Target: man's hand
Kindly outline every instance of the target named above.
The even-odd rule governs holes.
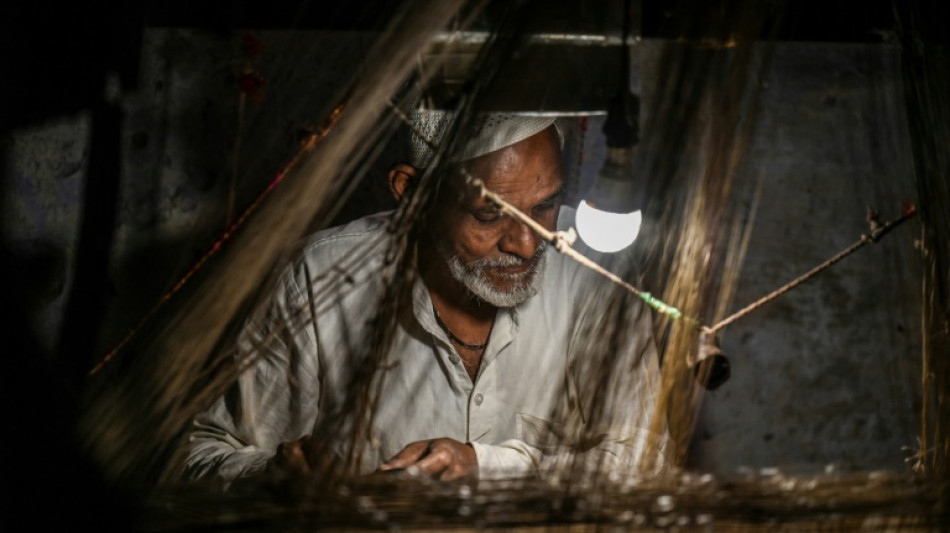
[[[297,475],[303,477],[308,477],[316,473],[326,472],[332,457],[317,440],[308,435],[295,441],[282,443],[278,447],[276,453],[268,463],[267,470],[280,475]]]
[[[408,445],[400,452],[379,467],[379,471],[387,471],[412,468],[423,474],[439,480],[448,481],[466,479],[476,479],[478,471],[478,463],[475,451],[471,445],[447,438],[434,439],[414,442]]]

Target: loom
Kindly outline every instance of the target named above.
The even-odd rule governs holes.
[[[941,148],[950,142],[946,49],[936,40],[924,6],[894,6],[893,32],[871,46],[782,42],[795,7],[735,1],[708,8],[614,0],[595,3],[404,0],[333,29],[281,31],[262,28],[229,41],[235,84],[213,88],[206,108],[232,112],[216,143],[230,157],[217,159],[219,180],[198,195],[214,207],[194,217],[156,223],[148,230],[178,237],[199,251],[173,261],[143,260],[173,273],[144,283],[119,275],[112,281],[122,303],[92,319],[96,342],[70,328],[84,309],[72,303],[54,353],[62,358],[86,347],[65,366],[79,368],[54,399],[77,442],[61,459],[89,480],[85,520],[105,529],[155,531],[445,530],[677,530],[694,531],[823,530],[940,531],[948,525],[948,313],[950,278],[946,209],[950,164]],[[393,152],[404,109],[421,96],[446,107],[554,114],[568,119],[567,194],[575,204],[591,189],[606,157],[602,126],[618,86],[629,89],[640,100],[639,138],[626,169],[644,189],[644,227],[636,243],[637,268],[606,263],[605,276],[613,282],[587,340],[594,372],[606,372],[605,340],[622,331],[625,298],[642,297],[654,308],[664,381],[656,414],[669,422],[676,444],[676,469],[658,478],[627,472],[561,472],[549,479],[444,484],[403,474],[351,478],[327,475],[292,488],[252,482],[227,492],[181,480],[175,447],[192,416],[228,386],[238,372],[226,353],[241,318],[284,254],[306,233],[385,206],[373,184]],[[851,431],[827,429],[821,439],[868,440],[881,433],[887,450],[868,443],[852,464],[837,464],[816,451],[813,463],[761,464],[796,450],[794,427],[822,426],[823,404],[804,420],[774,383],[808,377],[812,386],[848,365],[886,392],[843,394],[844,410],[871,398],[903,415],[904,427],[875,428],[872,414]],[[195,49],[221,51],[221,40],[172,26],[144,32],[142,78],[161,91],[194,83],[202,69],[176,70],[182,57],[199,62]],[[753,426],[728,419],[728,409],[756,401],[783,435],[733,435],[733,439],[784,448],[770,455],[749,444],[730,454],[718,432],[734,423],[738,433]],[[368,376],[323,435],[356,439],[374,405]],[[266,106],[291,99],[290,85],[307,86],[301,71],[326,69],[319,97],[290,105],[291,111]],[[400,212],[398,237],[406,243],[431,200],[424,191]],[[113,254],[120,256],[147,232],[118,214]],[[812,134],[838,143],[821,156],[781,152]],[[123,109],[115,85],[95,113],[99,129]],[[394,309],[371,309],[382,328],[372,347],[384,346]],[[181,189],[188,180],[167,169],[158,188]],[[810,70],[818,60],[838,78],[822,86]],[[843,357],[853,349],[879,356],[884,349],[902,352],[888,359]],[[394,302],[410,278],[401,270],[390,282]],[[306,122],[291,135],[282,124],[283,112]],[[29,356],[46,352],[26,339],[19,346]],[[837,356],[846,363],[796,370]],[[808,130],[841,119],[840,131]],[[334,53],[360,62],[329,66]],[[71,295],[80,303],[82,279],[77,273]],[[19,376],[44,375],[23,361]],[[403,249],[392,252],[396,265],[410,260]],[[180,196],[156,212],[179,210]],[[712,377],[701,354],[720,365]],[[752,465],[715,470],[742,458]],[[125,196],[143,192],[127,183]],[[734,399],[753,389],[756,398]],[[297,21],[309,12],[301,2]]]

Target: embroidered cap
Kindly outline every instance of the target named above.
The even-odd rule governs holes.
[[[455,161],[463,161],[487,154],[506,147],[537,134],[553,124],[557,127],[555,116],[532,115],[493,112],[478,114],[473,120],[471,131],[467,133],[462,147],[451,159]],[[450,111],[422,109],[417,108],[408,115],[416,127],[437,147],[451,125],[454,113]],[[410,164],[417,168],[425,168],[430,164],[435,154],[434,149],[413,130],[410,134]],[[558,130],[559,138],[562,133]]]

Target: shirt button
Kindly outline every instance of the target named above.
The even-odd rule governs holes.
[[[451,355],[449,358],[450,362],[453,364],[458,364],[459,362],[459,357],[455,355]]]
[[[482,403],[484,398],[482,394],[480,393],[479,393],[474,396],[474,404],[479,407]]]

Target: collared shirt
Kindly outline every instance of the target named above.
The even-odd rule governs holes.
[[[378,385],[367,389],[377,396],[370,432],[359,444],[360,472],[370,472],[414,441],[445,437],[473,444],[481,479],[519,476],[576,463],[579,457],[598,468],[636,468],[645,450],[666,450],[666,425],[652,418],[659,371],[649,309],[637,299],[617,295],[618,289],[566,256],[548,248],[542,286],[537,295],[517,307],[498,311],[474,382],[446,334],[437,323],[428,290],[418,275],[412,285],[410,312],[399,312],[386,279],[399,274],[392,266],[387,216],[383,213],[315,234],[247,322],[237,344],[239,357],[255,354],[231,390],[196,418],[187,442],[186,469],[193,478],[216,477],[226,482],[262,470],[279,445],[312,433],[352,405],[354,378],[382,327],[376,315],[380,308],[396,309],[387,357],[374,363]],[[342,457],[353,443],[342,435],[332,435],[330,445]],[[573,222],[573,209],[562,208],[558,227],[566,228]],[[665,459],[658,456],[655,467],[662,467]],[[604,333],[620,332],[606,340]]]

